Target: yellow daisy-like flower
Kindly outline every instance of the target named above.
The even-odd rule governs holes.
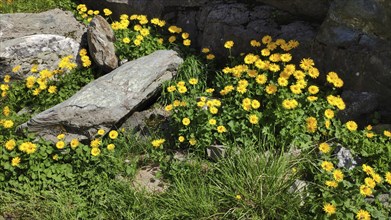
[[[78,139],[74,138],[76,139],[72,139],[70,143],[71,148],[74,149],[77,147],[78,147],[79,143]]]
[[[63,141],[58,141],[56,144],[56,148],[59,149],[63,149],[65,146],[65,142]]]
[[[182,143],[183,142],[185,141],[185,137],[183,136],[179,136],[178,139],[178,141]]]
[[[21,67],[22,66],[18,65],[12,68],[12,72],[14,73],[18,72],[21,68]]]
[[[385,179],[387,183],[391,185],[391,172],[387,172],[385,175]]]
[[[281,61],[286,62],[288,62],[292,60],[292,55],[288,53],[284,53],[286,54],[282,54],[281,57],[280,55]]]
[[[330,109],[326,109],[324,113],[325,117],[329,119],[335,118],[334,117],[334,111]]]
[[[391,136],[391,131],[385,130],[384,129],[383,133],[385,136],[390,138]]]
[[[193,138],[192,137],[189,141],[189,144],[193,146],[196,145],[197,141]]]
[[[108,16],[112,14],[112,11],[106,8],[102,10],[104,11],[103,12],[105,16]]]
[[[234,42],[232,41],[226,41],[224,45],[225,48],[230,49],[234,46]]]
[[[375,180],[369,177],[366,177],[364,180],[365,185],[371,188],[372,189],[374,189],[376,185],[376,182],[374,181]]]
[[[115,139],[118,137],[118,132],[115,130],[113,130],[109,132],[109,137],[114,140]]]
[[[204,53],[209,53],[210,51],[210,49],[208,48],[202,48],[201,52]]]
[[[165,139],[157,139],[152,141],[152,145],[156,148],[158,148],[163,145],[163,144],[165,141]]]
[[[283,77],[279,77],[277,81],[279,85],[284,87],[288,85],[289,82],[287,78]]]
[[[96,147],[97,148],[92,148],[91,151],[91,155],[94,156],[98,156],[101,152],[101,150],[100,149]]]
[[[315,65],[313,60],[309,58],[303,58],[300,63],[300,67],[304,70],[308,70],[309,69]]]
[[[97,132],[97,134],[103,136],[105,134],[105,130],[103,129],[99,129]]]
[[[11,165],[14,166],[18,166],[20,164],[21,160],[21,158],[19,157],[14,157],[11,161]]]
[[[31,142],[26,142],[22,143],[20,147],[21,151],[22,151],[28,154],[32,154],[32,153],[36,152],[37,148],[37,146]]]
[[[332,163],[328,161],[323,161],[321,164],[322,169],[328,172],[332,171],[334,168],[334,167],[333,163]]]
[[[323,208],[323,209],[328,216],[329,216],[335,213],[336,212],[336,208],[333,204],[329,203],[328,203],[324,205]]]
[[[356,219],[361,220],[370,220],[371,218],[370,213],[368,211],[360,209],[357,213],[356,215]]]
[[[382,178],[379,174],[376,173],[372,174],[372,176],[373,180],[377,183],[381,183],[382,179]]]
[[[375,174],[375,173],[372,167],[368,165],[364,164],[362,165],[362,169],[367,175],[371,175]]]
[[[115,145],[113,144],[108,144],[107,147],[108,150],[111,151],[115,149]]]
[[[218,126],[217,129],[218,133],[222,133],[227,131],[225,127],[222,125]]]
[[[263,37],[261,41],[262,41],[263,44],[267,44],[271,42],[272,42],[272,37],[269,35],[267,35]]]
[[[175,91],[176,89],[176,87],[174,86],[169,86],[168,88],[167,86],[167,91],[170,93]]]
[[[196,78],[190,78],[189,80],[189,84],[194,85],[196,85],[198,83],[198,79]]]
[[[217,123],[215,119],[209,119],[209,124],[212,125],[216,125],[216,123]]]
[[[210,113],[213,114],[217,114],[218,112],[218,108],[217,108],[213,106],[209,108]]]
[[[319,70],[317,68],[313,67],[311,67],[310,69],[309,67],[308,74],[310,77],[315,79],[316,78],[319,76]]]
[[[277,86],[273,84],[268,84],[270,85],[267,85],[265,89],[266,93],[271,94],[275,94],[277,91]]]
[[[307,131],[311,132],[309,133],[314,133],[317,129],[317,119],[313,117],[308,117],[306,120],[306,125]]]
[[[7,129],[13,127],[14,123],[12,120],[4,120],[3,125],[3,127]]]
[[[357,126],[356,122],[352,121],[347,121],[345,125],[348,130],[352,131],[356,131],[358,126]]]
[[[262,85],[266,83],[267,81],[267,75],[265,74],[261,74],[256,77],[256,81],[257,83]]]
[[[267,57],[265,56],[269,56],[271,54],[269,49],[265,49],[267,48],[261,50],[261,55]]]
[[[60,140],[64,139],[65,138],[65,134],[59,134],[58,136],[57,134],[57,139]]]
[[[5,148],[10,151],[11,151],[15,148],[16,144],[16,141],[13,139],[8,140],[5,144]]]
[[[258,124],[259,120],[258,116],[254,114],[253,114],[249,116],[249,120],[251,124]]]
[[[338,182],[334,181],[326,181],[325,184],[326,186],[334,188],[338,187]]]
[[[250,43],[251,46],[254,47],[260,47],[261,45],[261,43],[255,40],[251,40]]]
[[[251,107],[254,109],[258,109],[260,106],[261,105],[259,101],[254,99],[254,100],[251,101]]]
[[[295,94],[301,94],[302,92],[301,88],[296,84],[292,85],[290,87],[291,92]]]
[[[213,60],[215,57],[215,55],[213,54],[208,54],[206,57],[207,60]]]
[[[178,87],[178,92],[181,94],[183,94],[187,92],[187,88],[185,86],[182,86]]]
[[[191,44],[191,40],[190,39],[187,39],[183,40],[183,45],[186,46],[190,46]]]
[[[129,44],[130,42],[130,38],[126,37],[122,39],[122,42],[126,44]]]
[[[185,118],[182,119],[182,124],[186,126],[188,126],[190,123],[191,122],[190,119],[185,117]]]
[[[370,187],[366,185],[361,185],[360,188],[360,194],[365,196],[369,196],[372,195],[372,191],[371,187]]]
[[[319,87],[315,86],[316,85],[312,85],[308,87],[308,91],[310,94],[314,94],[313,95],[318,93],[319,91]]]
[[[330,152],[331,148],[330,145],[324,142],[325,143],[322,143],[319,145],[319,149],[321,152],[326,154],[326,153]]]
[[[101,142],[101,140],[99,139],[95,139],[90,142],[90,146],[93,148],[98,148],[100,146]]]
[[[335,171],[334,169],[333,176],[335,181],[340,182],[343,180],[344,176],[343,172],[341,170],[337,169]]]
[[[166,106],[165,109],[167,112],[171,111],[173,109],[173,105],[171,104],[170,104]]]

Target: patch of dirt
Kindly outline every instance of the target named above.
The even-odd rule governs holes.
[[[132,183],[135,188],[139,190],[145,190],[150,193],[162,193],[168,188],[167,184],[162,181],[157,175],[161,172],[159,166],[144,166],[138,170]]]

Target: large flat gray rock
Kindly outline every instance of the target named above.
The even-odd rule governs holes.
[[[69,99],[45,111],[40,113],[19,127],[18,130],[26,129],[30,132],[33,132],[48,140],[56,140],[56,136],[62,132],[67,133],[67,139],[78,138],[81,140],[93,138],[99,128],[107,131],[127,116],[135,111],[158,92],[162,82],[171,79],[176,72],[177,68],[183,61],[173,50],[161,50],[127,63],[87,85]]]

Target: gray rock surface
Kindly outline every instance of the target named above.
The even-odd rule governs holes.
[[[175,73],[177,68],[183,61],[174,51],[168,50],[161,50],[127,63],[113,71],[101,77],[87,85],[69,99],[45,111],[40,113],[18,128],[19,131],[26,129],[48,140],[56,140],[56,136],[61,132],[67,133],[67,139],[78,138],[81,140],[92,139],[98,129],[103,129],[108,130],[138,109],[157,93],[163,81],[170,80]]]
[[[72,55],[76,59],[78,55],[78,51],[80,47],[80,43],[73,39],[58,35],[44,34],[37,34],[28,36],[2,41],[0,45],[0,75],[1,77],[6,74],[10,74],[13,79],[20,79],[26,77],[33,64],[38,64],[40,69],[49,69],[51,70],[56,68],[61,58],[65,56]],[[10,70],[17,65],[21,65],[21,69],[15,74]]]
[[[354,120],[360,124],[364,126],[370,122],[363,121],[366,115],[368,115],[375,111],[379,106],[378,97],[379,96],[373,93],[363,92],[356,92],[347,90],[342,92],[341,96],[346,104],[346,110],[339,112],[338,116],[343,123],[349,120]]]
[[[84,34],[86,29],[84,25],[76,20],[71,12],[67,12],[59,9],[55,9],[40,13],[20,13],[4,14],[0,14],[0,41],[2,42],[8,40],[31,35],[38,34],[51,34],[63,36],[71,38],[75,40],[80,43]]]
[[[357,166],[357,162],[353,156],[352,155],[350,150],[344,147],[340,146],[339,145],[339,149],[336,155],[337,156],[338,162],[337,167],[339,168],[343,168],[351,170],[352,169]]]
[[[109,23],[101,16],[97,14],[91,21],[88,27],[87,32],[87,38],[88,42],[89,50],[91,57],[98,67],[102,69],[103,72],[109,72],[113,70],[118,67],[118,59],[115,53],[115,49],[114,44],[115,38],[114,33]]]

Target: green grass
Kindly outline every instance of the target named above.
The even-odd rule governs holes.
[[[67,10],[71,10],[76,1],[74,0],[1,0],[0,14],[1,13],[32,13],[41,12],[56,8],[61,8]]]

